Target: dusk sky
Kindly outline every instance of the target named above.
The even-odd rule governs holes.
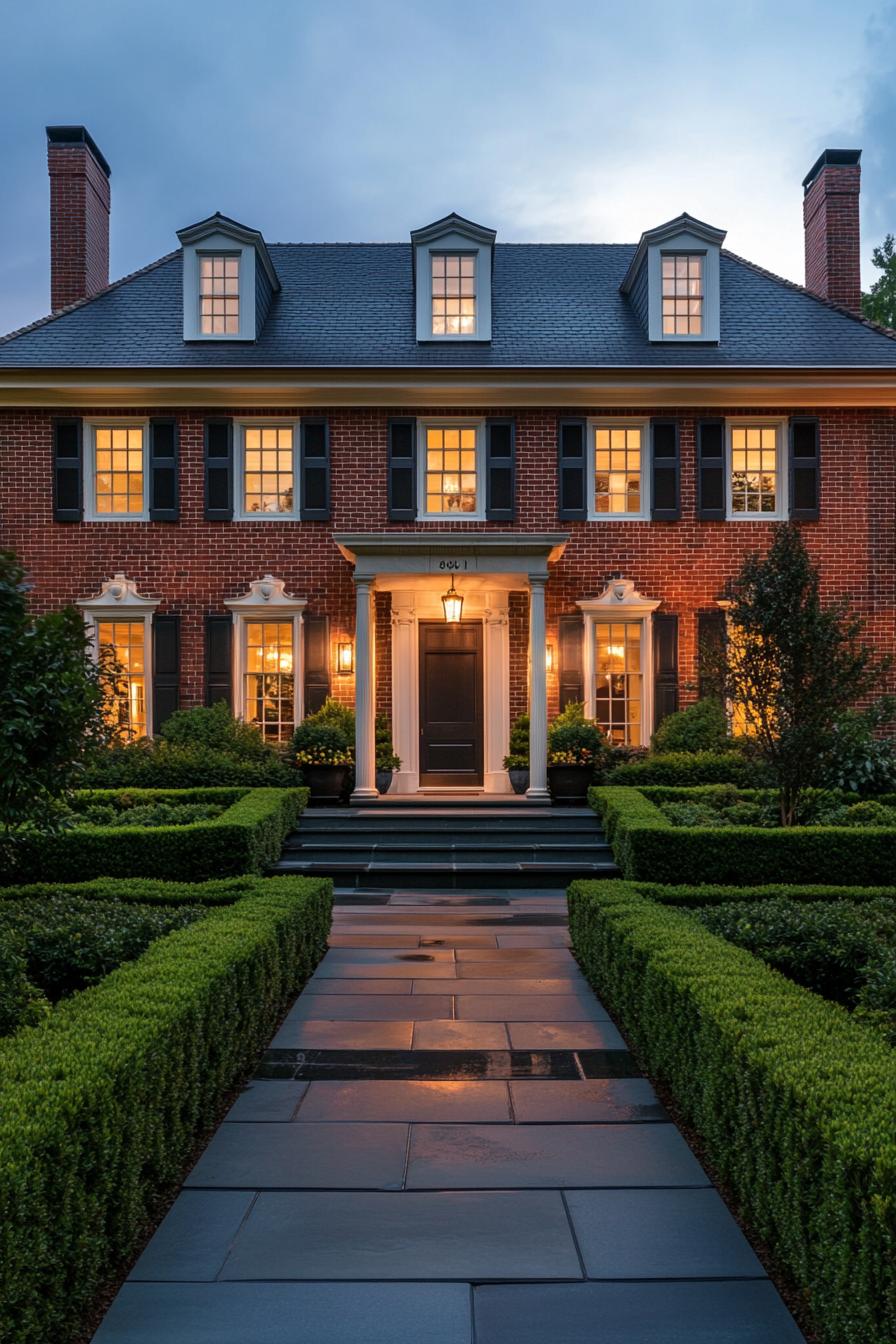
[[[394,241],[452,209],[497,230],[499,241],[629,241],[684,209],[728,232],[727,247],[783,275],[802,282],[801,179],[824,146],[863,148],[863,253],[867,285],[871,249],[896,222],[896,7],[857,0],[744,0],[735,6],[647,0],[626,7],[599,0],[459,0],[447,7],[406,0],[176,1],[40,0],[4,7],[0,53],[3,209],[0,230],[0,332],[28,323],[48,310],[48,190],[44,125],[85,123],[112,166],[111,276],[117,278],[176,248],[175,230],[219,210],[263,232],[268,241]]]

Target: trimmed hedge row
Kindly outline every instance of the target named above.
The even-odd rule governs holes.
[[[885,898],[896,900],[896,886],[884,887],[861,887],[814,885],[787,885],[783,884],[744,886],[688,885],[672,886],[640,882],[632,885],[639,895],[660,904],[689,908],[693,908],[737,902],[747,903],[767,899],[784,899],[800,902],[830,902],[846,900],[858,903]]]
[[[606,784],[637,787],[648,785],[690,786],[712,784],[733,784],[742,788],[760,788],[773,784],[773,778],[767,766],[749,759],[740,752],[718,753],[706,751],[696,752],[653,753],[643,760],[620,765],[611,771],[606,779]]]
[[[812,826],[778,829],[743,826],[711,828],[673,826],[651,799],[698,799],[707,790],[647,790],[610,786],[589,790],[589,803],[600,815],[621,872],[628,879],[670,884],[699,884],[711,875],[714,883],[739,885],[784,882],[879,886],[892,882],[896,847],[896,828]]]
[[[228,909],[212,910],[202,921],[155,942],[141,957],[59,1006],[44,1025],[23,1030],[0,1046],[0,1318],[17,1344],[60,1344],[77,1335],[98,1293],[133,1254],[202,1134],[215,1119],[225,1094],[249,1069],[269,1038],[283,1009],[301,987],[325,949],[333,893],[329,880],[256,879],[251,890]]]
[[[171,905],[182,904],[216,906],[231,905],[244,896],[257,893],[259,879],[252,874],[239,877],[211,880],[200,883],[160,881],[149,878],[96,878],[90,881],[75,883],[46,882],[0,888],[0,902],[13,900],[48,899],[61,893],[102,901],[115,900],[128,903]]]
[[[632,883],[581,881],[569,888],[572,943],[588,978],[623,1025],[649,1074],[668,1086],[688,1121],[701,1135],[714,1170],[732,1192],[747,1225],[766,1245],[802,1292],[824,1344],[893,1344],[896,1339],[896,1054],[843,1009],[798,986],[748,953],[709,933],[685,913],[647,900]]]
[[[53,835],[29,837],[17,845],[2,878],[7,883],[34,881],[64,881],[71,876],[142,876],[184,881],[200,881],[207,878],[261,872],[279,857],[285,836],[294,826],[309,797],[307,789],[211,789],[181,790],[99,790],[82,792],[75,797],[82,802],[109,802],[126,793],[128,798],[140,803],[169,802],[173,803],[220,802],[227,804],[226,810],[214,819],[177,826],[151,827],[81,827]]]

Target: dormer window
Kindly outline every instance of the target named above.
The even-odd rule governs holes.
[[[662,311],[664,335],[679,335],[701,336],[703,329],[704,279],[704,257],[700,254],[678,254],[668,255],[664,253],[662,257]]]
[[[272,301],[280,289],[280,283],[261,233],[218,214],[177,233],[183,247],[183,333],[185,341],[255,341],[259,336]]]
[[[683,213],[675,219],[643,234],[621,286],[651,342],[687,343],[692,342],[718,343],[720,339],[720,253],[726,233]]]
[[[240,327],[239,296],[239,255],[217,254],[199,254],[199,281],[200,327],[203,335],[238,335]]]
[[[495,233],[457,215],[451,215],[411,234],[416,296],[416,335],[419,342],[443,341],[447,342],[486,341],[491,340],[491,278]]]

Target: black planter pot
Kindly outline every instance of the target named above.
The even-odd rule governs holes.
[[[381,794],[387,794],[390,788],[393,776],[393,770],[377,769],[375,775],[375,779],[377,791]]]
[[[587,800],[587,793],[593,779],[594,770],[592,765],[571,766],[555,765],[547,768],[548,783],[553,802],[561,804],[581,804]]]
[[[528,768],[510,768],[508,771],[509,780],[514,794],[521,795],[525,793],[529,786],[530,773]]]
[[[331,805],[342,801],[348,778],[349,770],[348,765],[307,765],[302,767],[303,780],[310,791],[310,800],[311,804]]]

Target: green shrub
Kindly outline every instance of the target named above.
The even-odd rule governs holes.
[[[896,1336],[896,1057],[889,1046],[839,1007],[800,987],[744,951],[716,937],[685,912],[650,902],[628,882],[575,882],[570,890],[570,925],[574,948],[586,974],[625,1030],[647,1072],[670,1089],[684,1118],[700,1135],[716,1177],[731,1192],[746,1226],[769,1250],[807,1302],[822,1344],[892,1344]]]
[[[609,751],[606,740],[596,722],[585,718],[584,705],[577,702],[570,702],[550,724],[547,737],[548,765],[589,765],[598,771],[603,765]]]
[[[0,928],[0,1038],[10,1034],[22,1027],[38,1023],[50,1009],[50,1003],[28,979],[27,964],[21,939],[10,930]]]
[[[658,727],[651,740],[652,749],[658,753],[728,753],[731,749],[732,743],[729,735],[727,717],[724,707],[718,700],[706,698],[667,716]]]
[[[773,784],[773,778],[767,766],[739,752],[729,751],[721,753],[702,751],[698,752],[652,753],[642,760],[615,766],[606,777],[606,783],[631,786],[652,785],[693,786],[705,784],[733,784],[743,788],[758,788]]]
[[[86,1317],[105,1288],[128,1263],[181,1177],[198,1141],[218,1119],[226,1092],[244,1077],[270,1038],[283,1009],[303,984],[324,950],[330,919],[330,882],[282,878],[256,881],[244,899],[156,942],[137,960],[114,971],[98,985],[62,1003],[42,1026],[23,1030],[0,1045],[0,1259],[0,1317],[15,1344],[63,1344],[82,1335]]]
[[[25,960],[27,977],[52,1003],[97,982],[119,965],[140,955],[152,941],[205,915],[204,908],[182,904],[169,907],[98,901],[61,891],[46,900],[0,901],[0,939],[11,936],[17,940]]]
[[[612,786],[590,789],[589,802],[599,813],[622,874],[632,880],[672,884],[699,884],[710,877],[716,884],[737,884],[782,882],[880,886],[892,881],[896,828],[864,828],[816,825],[776,828],[755,825],[673,826],[657,805],[672,802],[710,803],[714,789],[630,788]]]
[[[864,711],[848,711],[839,718],[834,727],[834,746],[825,770],[826,782],[830,787],[861,795],[877,794],[896,789],[896,740],[891,736],[883,738],[876,736],[876,731],[886,725],[892,725],[896,704],[892,697],[884,697],[879,703]]]
[[[224,805],[208,803],[173,804],[161,802],[134,805],[131,795],[124,794],[114,803],[93,803],[82,808],[74,807],[70,812],[71,824],[77,826],[83,825],[112,827],[121,826],[138,826],[142,828],[172,825],[183,825],[209,820],[221,814]]]
[[[294,787],[298,779],[296,769],[271,748],[264,755],[244,758],[199,742],[170,742],[164,738],[148,739],[144,738],[92,753],[86,764],[81,781],[86,788],[180,788],[226,786],[259,787]]]
[[[509,746],[509,752],[503,761],[503,769],[527,769],[529,765],[530,735],[530,719],[528,713],[521,713],[513,722],[510,729]]]
[[[172,880],[200,881],[213,875],[221,877],[263,871],[279,858],[284,838],[294,826],[308,796],[305,789],[199,789],[179,791],[132,790],[128,794],[135,803],[224,804],[225,810],[210,821],[149,828],[117,825],[106,827],[81,826],[57,835],[23,838],[3,875],[5,882],[64,881],[73,874],[86,878],[99,875],[126,877],[146,876]],[[75,796],[80,806],[114,803],[117,793],[94,791]]]
[[[255,875],[210,880],[201,883],[164,881],[148,878],[125,878],[101,877],[79,883],[46,882],[0,888],[0,901],[48,901],[68,895],[95,901],[111,901],[152,905],[160,904],[168,906],[183,904],[207,906],[231,905],[244,896],[256,892],[258,879]]]
[[[176,711],[168,717],[162,728],[162,737],[169,743],[184,746],[200,746],[229,755],[240,760],[264,761],[277,756],[276,749],[267,743],[257,727],[233,716],[227,704],[222,700],[210,707],[197,707]]]
[[[392,771],[400,769],[401,761],[395,752],[393,743],[391,723],[388,715],[384,713],[378,713],[375,718],[375,762],[377,770],[383,770]]]

